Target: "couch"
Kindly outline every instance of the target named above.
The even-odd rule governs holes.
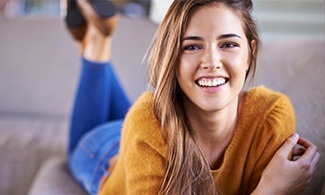
[[[86,193],[71,177],[66,165],[66,152],[69,121],[69,117],[79,73],[79,57],[74,48],[72,40],[65,31],[62,21],[56,18],[34,19],[8,19],[0,17],[0,146],[0,194],[4,195],[75,194],[81,195]],[[265,44],[261,51],[259,60],[258,75],[251,86],[263,85],[286,94],[290,97],[295,109],[297,117],[297,130],[301,136],[308,138],[317,145],[322,156],[315,174],[308,189],[301,194],[316,195],[325,194],[324,170],[325,144],[325,105],[323,101],[325,97],[324,77],[325,73],[325,39],[308,40],[294,39]],[[122,17],[119,24],[114,38],[112,58],[118,75],[129,96],[134,100],[146,89],[146,69],[142,59],[149,45],[157,25],[145,19],[130,19]]]

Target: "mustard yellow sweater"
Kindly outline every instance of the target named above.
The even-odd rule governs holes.
[[[211,171],[215,180],[219,193],[225,195],[249,194],[254,190],[260,179],[262,172],[276,151],[287,138],[294,133],[295,125],[294,111],[287,97],[281,94],[273,92],[263,87],[260,87],[249,90],[244,101],[235,133],[229,146],[226,150],[222,166],[217,170]],[[109,178],[103,184],[100,190],[100,194],[118,195],[119,194],[142,194],[158,194],[161,183],[165,173],[165,158],[167,149],[162,137],[159,123],[155,117],[153,111],[153,94],[149,92],[145,92],[136,102],[127,115],[122,132],[121,146],[117,163]]]

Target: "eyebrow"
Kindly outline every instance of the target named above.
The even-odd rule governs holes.
[[[186,36],[188,37],[184,37],[182,40],[182,42],[186,40],[203,40],[203,38],[198,36]]]
[[[224,34],[220,36],[219,35],[218,39],[224,39],[228,38],[235,37],[242,39],[242,37],[236,34]]]
[[[219,36],[218,39],[224,39],[228,38],[235,37],[242,39],[242,37],[236,34],[229,33],[231,34],[224,34]],[[196,36],[186,36],[188,37],[184,37],[182,40],[182,42],[186,40],[197,40],[202,41],[203,39],[202,37]]]

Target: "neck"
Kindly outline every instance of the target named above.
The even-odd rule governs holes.
[[[221,110],[211,112],[207,112],[199,109],[186,110],[188,119],[194,131],[198,137],[201,142],[205,145],[209,145],[213,143],[218,142],[231,135],[232,138],[233,132],[237,122],[239,103],[240,98],[236,98],[226,107]]]
[[[187,116],[190,123],[198,139],[202,145],[202,148],[211,167],[217,168],[221,165],[224,153],[230,142],[234,134],[237,123],[237,121],[241,107],[241,104],[244,96],[240,94],[237,98],[232,101],[228,106],[221,110],[216,111],[212,112],[206,112],[198,109],[186,110]]]

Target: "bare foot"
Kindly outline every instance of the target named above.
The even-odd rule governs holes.
[[[104,36],[93,24],[89,24],[87,32],[85,37],[80,46],[81,53],[85,59],[86,59],[97,62],[106,62],[110,60],[111,48],[111,44],[112,40],[111,36]]]
[[[80,9],[87,23],[88,27],[85,38],[82,41],[80,45],[80,50],[83,57],[89,60],[99,62],[105,62],[110,60],[112,36],[117,24],[119,15],[115,11],[111,17],[105,18],[101,18],[94,10],[92,6],[89,2],[89,0],[78,0],[77,2]],[[111,11],[113,10],[109,7],[107,11]]]

